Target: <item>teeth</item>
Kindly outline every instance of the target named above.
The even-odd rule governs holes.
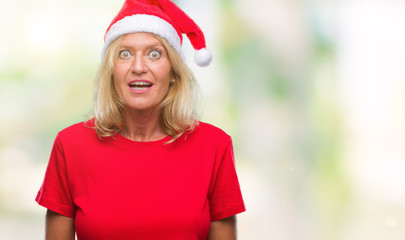
[[[132,87],[148,87],[152,85],[152,84],[145,82],[134,82],[129,85]]]
[[[150,85],[150,83],[142,82],[135,82],[130,85],[134,85],[141,86]]]

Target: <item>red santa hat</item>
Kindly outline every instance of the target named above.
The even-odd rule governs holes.
[[[116,39],[125,34],[137,32],[147,32],[156,34],[167,40],[180,56],[184,60],[184,56],[181,48],[182,42],[182,33],[186,34],[196,52],[194,59],[195,63],[200,66],[205,66],[209,65],[212,59],[212,54],[206,48],[205,38],[203,33],[196,23],[177,6],[169,0],[125,0],[123,6],[108,28],[104,38],[105,42],[102,52],[102,57],[104,57],[109,45]]]

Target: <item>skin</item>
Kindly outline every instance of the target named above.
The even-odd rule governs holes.
[[[120,55],[114,67],[113,79],[116,91],[120,99],[124,105],[124,112],[123,112],[126,128],[119,132],[120,134],[134,141],[152,141],[160,139],[166,136],[159,124],[160,104],[168,92],[170,83],[173,81],[173,77],[171,65],[165,49],[158,39],[155,38],[153,34],[147,33],[132,33],[124,36],[119,49]],[[145,80],[150,81],[153,85],[146,93],[137,93],[131,90],[128,85],[132,80]]]
[[[74,218],[71,218],[61,215],[50,210],[48,210],[46,216],[46,230],[45,239],[48,240],[73,240],[75,239],[75,235]]]
[[[159,105],[168,92],[169,86],[173,79],[172,68],[166,52],[159,40],[155,38],[153,34],[147,33],[132,33],[124,36],[119,49],[120,53],[119,57],[114,67],[113,79],[116,91],[124,107],[123,111],[126,128],[119,132],[122,136],[135,141],[152,141],[164,138],[166,135],[161,128],[159,122],[160,109]],[[74,218],[66,217],[52,211],[48,210],[46,217],[46,240],[75,240],[75,235]],[[236,217],[231,217],[211,222],[208,240],[236,240]],[[131,81],[141,79],[150,81],[153,85],[149,91],[142,93],[136,93],[129,88],[128,83]]]
[[[227,218],[216,221],[212,221],[210,225],[210,229],[208,237],[208,240],[235,240],[237,239],[236,230],[236,216],[232,216]]]

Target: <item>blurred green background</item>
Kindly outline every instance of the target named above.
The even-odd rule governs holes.
[[[405,240],[405,13],[405,0],[306,0],[177,0],[177,4],[191,16],[205,32],[209,49],[214,53],[214,60],[209,68],[197,68],[193,62],[193,51],[187,39],[183,42],[187,61],[197,77],[203,90],[202,119],[222,128],[233,136],[238,171],[247,211],[238,217],[239,239],[316,240]],[[92,87],[100,58],[104,32],[124,1],[114,0],[30,0],[8,1],[2,0],[0,11],[0,206],[0,239],[44,239],[44,210],[33,201],[41,184],[54,138],[58,131],[74,123],[85,120],[92,112]]]

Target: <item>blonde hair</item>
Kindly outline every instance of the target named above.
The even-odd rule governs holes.
[[[168,142],[174,141],[184,133],[193,131],[198,124],[196,108],[199,92],[199,86],[192,72],[169,43],[165,39],[155,35],[155,36],[163,45],[170,61],[175,82],[170,85],[168,93],[161,103],[160,125],[163,131],[168,135],[172,136],[172,140]],[[123,105],[116,93],[113,78],[114,66],[118,55],[120,44],[124,36],[122,36],[111,43],[102,61],[95,81],[94,98],[94,107],[95,129],[99,137],[112,137],[122,129],[126,127],[123,118]]]

